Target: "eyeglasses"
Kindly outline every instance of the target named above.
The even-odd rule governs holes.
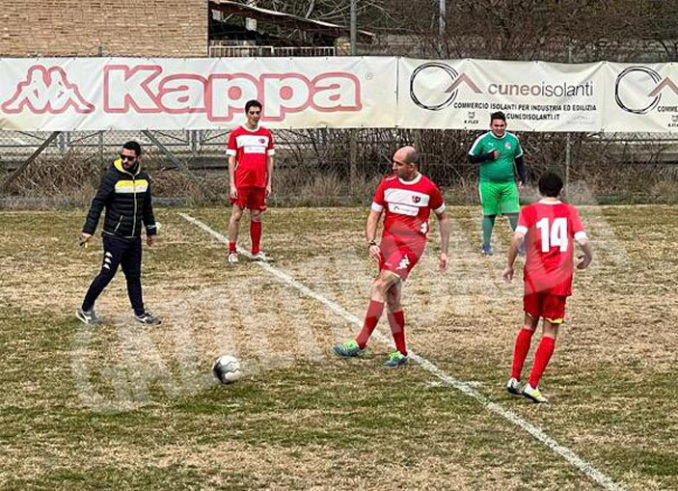
[[[125,160],[132,162],[137,158],[136,156],[132,156],[121,154],[120,153],[120,157],[122,161],[126,161]]]

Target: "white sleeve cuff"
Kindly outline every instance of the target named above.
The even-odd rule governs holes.
[[[373,211],[379,213],[383,211],[383,206],[375,202],[372,202],[371,209]]]
[[[227,149],[226,154],[229,156],[235,156],[237,152],[236,151],[236,150],[231,149]]]
[[[439,215],[443,213],[444,212],[446,208],[444,202],[441,206],[435,209],[434,210],[435,213]]]
[[[587,235],[585,231],[580,231],[576,233],[575,232],[574,239],[578,241],[588,239]]]
[[[269,149],[267,152],[269,156],[273,156],[275,154],[275,150],[273,149]]]
[[[518,225],[515,230],[515,233],[518,234],[518,233],[524,236],[527,234],[528,230],[528,228],[522,225]]]

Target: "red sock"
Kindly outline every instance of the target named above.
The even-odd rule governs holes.
[[[511,377],[521,380],[521,375],[524,363],[529,350],[532,336],[534,331],[522,328],[519,332],[515,340],[513,355],[512,373]]]
[[[388,313],[388,320],[397,350],[404,355],[407,356],[404,328],[405,323],[404,310],[399,310],[399,311]]]
[[[262,221],[251,221],[250,226],[250,230],[251,244],[252,248],[251,251],[253,255],[259,254],[260,250],[260,243],[262,231]]]
[[[371,300],[368,307],[363,326],[356,339],[358,345],[362,350],[366,345],[368,340],[375,328],[382,314],[384,306],[383,302]]]
[[[543,336],[535,353],[535,360],[528,381],[530,385],[534,388],[538,387],[540,379],[554,351],[555,341],[552,337]]]
[[[236,242],[230,242],[229,240],[229,253],[233,253],[237,251],[236,248]]]

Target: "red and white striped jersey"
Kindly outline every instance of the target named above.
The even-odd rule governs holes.
[[[236,156],[235,181],[236,187],[267,187],[267,157],[274,155],[273,136],[269,130],[260,126],[253,130],[240,126],[229,134],[227,148],[227,156]]]
[[[413,181],[404,181],[395,175],[384,178],[379,185],[376,191],[371,208],[375,212],[385,212],[383,236],[391,235],[401,242],[410,242],[416,244],[425,243],[429,227],[429,218],[431,209],[438,214],[442,213],[445,209],[444,201],[441,193],[437,186],[428,178],[420,173]]]

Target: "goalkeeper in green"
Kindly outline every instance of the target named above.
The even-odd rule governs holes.
[[[483,239],[481,251],[484,255],[492,255],[491,238],[496,216],[500,214],[508,216],[512,231],[516,228],[520,209],[518,188],[522,186],[525,181],[525,169],[522,148],[518,139],[514,134],[506,131],[506,118],[503,112],[499,111],[491,114],[490,119],[490,131],[479,136],[472,145],[468,155],[469,162],[480,165],[480,173],[479,192],[483,215],[482,225]],[[518,174],[518,186],[516,186],[516,169]]]

